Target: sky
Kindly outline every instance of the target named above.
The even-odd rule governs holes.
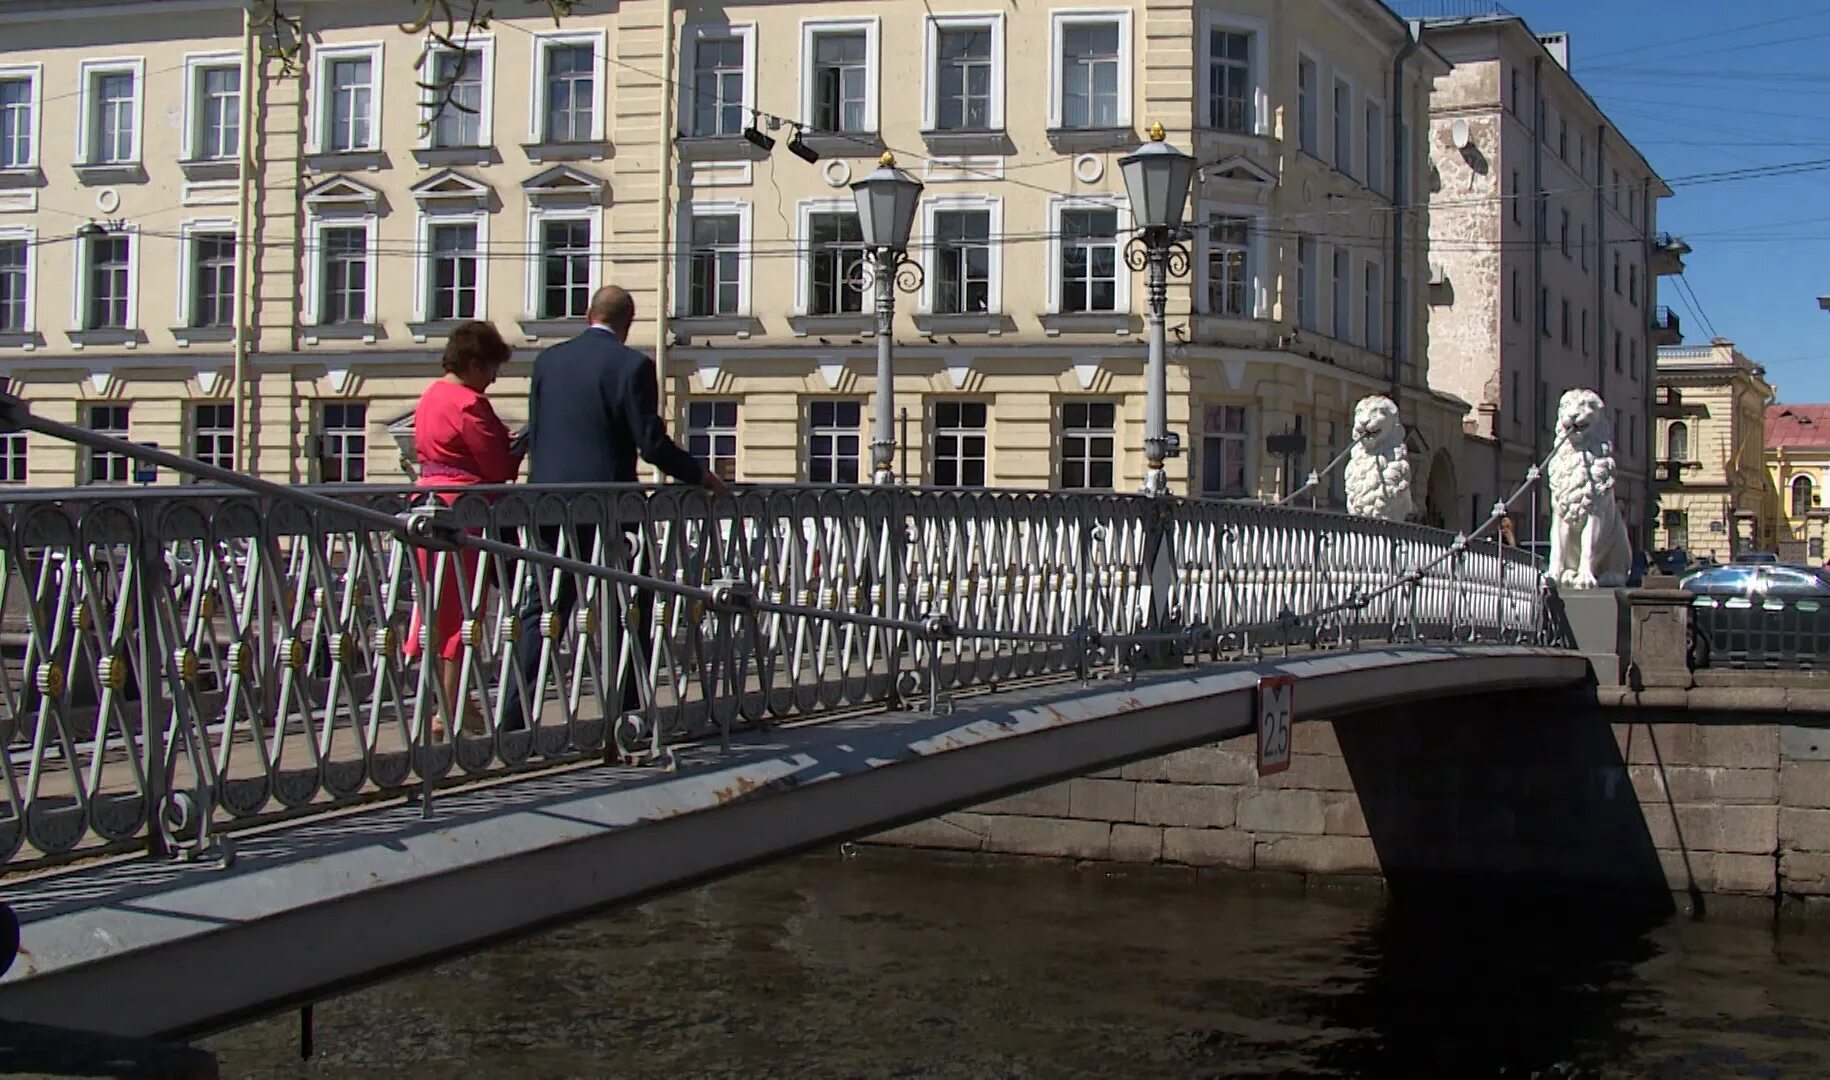
[[[1674,277],[1660,280],[1659,301],[1678,312],[1686,345],[1706,343],[1716,334],[1729,339],[1752,361],[1763,364],[1785,402],[1830,402],[1830,313],[1818,309],[1817,296],[1830,293],[1830,59],[1830,0],[1502,0],[1537,33],[1569,32],[1572,73],[1659,174],[1666,178],[1796,162],[1818,162],[1823,168],[1784,176],[1706,184],[1673,184],[1675,194],[1658,206],[1658,229],[1682,236],[1692,249],[1685,275],[1694,299]]]

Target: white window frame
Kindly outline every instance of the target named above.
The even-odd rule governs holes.
[[[528,140],[530,144],[543,145],[553,141],[545,128],[547,108],[547,52],[556,47],[589,46],[593,51],[593,106],[590,142],[602,142],[605,137],[608,72],[604,59],[607,54],[607,34],[603,29],[587,30],[568,30],[535,31],[530,71],[531,84],[529,97]]]
[[[678,250],[675,257],[675,318],[750,318],[753,276],[753,257],[752,204],[746,200],[695,200],[681,203],[677,216]],[[695,217],[725,217],[736,216],[739,226],[738,251],[738,294],[737,311],[728,315],[696,316],[690,314],[691,288],[692,226]],[[797,287],[804,290],[806,268],[803,260],[797,258]],[[803,215],[802,225],[804,230],[807,221]]]
[[[1124,480],[1123,471],[1125,461],[1123,444],[1124,418],[1122,402],[1107,396],[1070,396],[1057,398],[1054,411],[1055,477],[1059,490],[1072,491],[1117,491]],[[1087,485],[1071,487],[1065,483],[1065,466],[1070,459],[1067,451],[1069,431],[1099,434],[1076,436],[1083,440],[1105,434],[1108,429],[1094,428],[1066,428],[1065,413],[1068,406],[1107,406],[1112,409],[1112,422],[1109,430],[1112,443],[1110,458],[1112,482],[1107,488]],[[1076,459],[1084,466],[1098,459],[1084,454]]]
[[[37,63],[0,65],[0,79],[10,80],[25,79],[29,84],[28,99],[29,118],[28,129],[28,153],[24,161],[0,171],[29,170],[39,167],[42,155],[43,79],[42,64]]]
[[[927,417],[930,427],[926,457],[928,483],[951,490],[982,490],[993,486],[991,465],[993,438],[992,428],[993,400],[980,396],[948,396],[934,397],[930,403]],[[955,406],[962,408],[976,406],[984,410],[983,423],[977,427],[964,426],[941,427],[938,410],[943,406]],[[967,464],[974,461],[979,464],[983,478],[979,484],[968,484],[959,480]],[[955,473],[955,484],[942,484],[938,476],[938,467],[944,460],[952,463]],[[965,453],[961,448],[963,441],[975,437],[983,441],[981,453],[976,456]],[[941,439],[944,434],[954,440],[954,453],[945,456],[941,455]]]
[[[924,21],[924,43],[922,93],[922,124],[925,131],[935,131],[938,120],[938,33],[944,29],[985,29],[990,31],[992,71],[988,112],[988,129],[999,132],[1005,128],[1006,81],[1007,73],[1004,15],[1000,12],[987,13],[928,15]]]
[[[1002,274],[1003,198],[993,195],[960,194],[930,197],[922,201],[920,212],[921,241],[920,251],[925,277],[919,301],[921,313],[933,314],[938,292],[938,250],[934,245],[937,215],[948,212],[973,211],[987,212],[989,216],[988,310],[985,314],[992,317],[1003,313],[1001,281]]]
[[[30,473],[29,438],[25,431],[17,431],[0,436],[0,485],[22,485],[29,482]],[[12,460],[16,456],[22,473],[16,480],[9,475]]]
[[[689,449],[696,438],[703,437],[706,441],[706,453],[696,454],[710,471],[716,471],[717,461],[727,458],[731,463],[731,475],[722,477],[730,483],[738,479],[742,447],[742,424],[743,402],[741,398],[730,396],[696,397],[684,403],[680,426],[685,435],[681,444]],[[713,414],[711,424],[695,425],[691,421],[693,406],[707,406]],[[720,405],[730,405],[735,415],[732,425],[728,427],[716,424],[716,408]],[[732,440],[732,451],[728,456],[717,453],[718,439],[727,437]]]
[[[33,226],[0,226],[0,241],[12,241],[23,240],[25,245],[25,287],[23,325],[19,330],[9,330],[3,332],[31,334],[37,332],[35,295],[38,282],[37,249],[37,232]]]
[[[1270,28],[1266,21],[1232,13],[1204,10],[1199,24],[1197,96],[1197,115],[1200,126],[1210,130],[1224,130],[1212,126],[1212,118],[1207,112],[1209,71],[1213,58],[1211,54],[1212,34],[1215,30],[1242,34],[1251,38],[1248,69],[1252,92],[1252,118],[1247,133],[1263,136],[1272,134],[1272,117],[1266,59],[1270,52]]]
[[[372,402],[364,399],[320,398],[313,401],[312,428],[315,438],[310,469],[315,481],[321,483],[356,483],[367,482],[370,475],[368,455],[374,447],[372,435]],[[346,436],[353,434],[362,439],[362,477],[352,481],[344,477],[332,482],[323,475],[324,443],[333,431]],[[351,407],[360,408],[362,413],[362,428],[340,427],[332,429],[326,421],[325,406],[344,408]],[[351,455],[339,455],[339,462],[351,461]]]
[[[476,227],[477,279],[476,309],[471,315],[455,317],[457,321],[487,320],[489,311],[489,291],[490,261],[488,257],[488,229],[490,216],[486,210],[471,208],[421,207],[416,216],[417,256],[414,260],[414,322],[432,322],[429,290],[431,286],[430,264],[433,257],[432,234],[435,226],[474,223]]]
[[[378,238],[379,216],[373,213],[349,216],[312,214],[307,217],[306,275],[303,287],[304,325],[311,326],[348,324],[329,324],[324,321],[323,305],[326,298],[322,295],[323,259],[322,233],[327,229],[360,228],[365,232],[364,256],[366,281],[363,324],[372,325],[376,322],[376,296],[379,268]]]
[[[1295,137],[1291,141],[1297,150],[1322,161],[1322,129],[1319,93],[1322,88],[1322,65],[1308,51],[1299,51],[1296,66]],[[1306,98],[1302,82],[1302,74],[1305,66],[1314,77],[1313,85],[1309,86]],[[1305,120],[1310,124],[1311,137],[1306,145],[1303,136]]]
[[[816,112],[814,66],[816,38],[823,34],[864,33],[865,39],[867,76],[864,104],[864,133],[881,131],[880,109],[882,77],[880,19],[875,16],[863,18],[806,18],[801,20],[800,116],[811,122]],[[751,78],[750,72],[746,68],[746,78]]]
[[[603,214],[601,206],[570,207],[530,206],[527,211],[527,249],[530,253],[526,267],[524,300],[527,319],[564,317],[540,315],[540,303],[545,284],[543,234],[545,224],[551,222],[585,222],[589,224],[591,256],[587,260],[587,279],[589,291],[593,294],[602,282]],[[479,266],[479,278],[486,270],[487,258]]]
[[[1304,233],[1293,238],[1291,293],[1294,302],[1290,320],[1299,330],[1320,333],[1320,245],[1315,235]],[[1307,273],[1303,254],[1306,248],[1312,255],[1312,261],[1307,264]]]
[[[246,76],[239,54],[227,52],[186,54],[184,68],[184,95],[182,110],[181,154],[184,161],[234,161],[240,158],[243,134],[240,130],[240,95],[247,93]],[[229,156],[217,158],[202,158],[199,142],[200,128],[203,118],[202,102],[203,76],[208,70],[233,69],[238,74],[237,118],[237,138]]]
[[[197,269],[194,239],[199,234],[227,234],[238,239],[240,234],[233,219],[228,218],[191,219],[179,224],[181,272],[176,293],[176,309],[174,327],[191,327],[195,279]],[[239,292],[242,283],[236,280],[235,287]]]
[[[1334,339],[1341,342],[1351,342],[1354,322],[1354,295],[1355,261],[1351,250],[1343,245],[1331,245],[1329,254],[1330,290],[1329,294],[1331,311],[1330,332]],[[1344,264],[1345,275],[1340,274]]]
[[[464,43],[465,51],[479,53],[480,81],[480,107],[478,111],[478,148],[494,145],[493,114],[495,47],[493,35],[473,33]],[[433,134],[434,108],[440,97],[432,91],[420,90],[421,97],[418,103],[418,122],[416,126],[416,147],[420,149],[434,149]],[[430,43],[423,52],[417,81],[430,84],[435,80],[437,58],[442,55],[455,54],[458,50]],[[537,54],[544,65],[544,52]],[[459,147],[437,149],[465,149]]]
[[[858,207],[855,198],[848,196],[801,200],[797,205],[797,236],[806,238],[811,236],[811,217],[817,214],[857,214]],[[810,286],[812,249],[810,240],[797,246],[794,297],[794,315],[809,317]],[[815,316],[819,318],[869,318],[871,314],[871,298],[867,289],[860,312]],[[751,245],[746,243],[746,251]]]
[[[121,234],[129,236],[128,285],[126,326],[122,328],[107,328],[100,331],[130,333],[140,327],[138,305],[141,293],[138,286],[143,240],[138,225],[130,223],[106,235],[110,237]],[[89,291],[92,240],[85,238],[78,238],[76,256],[73,262],[73,301],[71,326],[81,331],[88,331],[87,314],[90,298]]]
[[[1064,34],[1072,26],[1117,24],[1118,30],[1117,128],[1130,128],[1133,123],[1134,46],[1131,9],[1054,9],[1050,14],[1049,97],[1048,128],[1061,129],[1064,123],[1063,60]]]
[[[126,166],[138,164],[143,160],[145,129],[145,61],[143,57],[117,57],[82,61],[79,65],[77,149],[75,159],[78,166]],[[94,84],[99,75],[127,73],[132,76],[134,90],[132,106],[133,127],[129,156],[123,161],[100,162],[93,159],[98,147],[90,145],[96,124],[93,110],[98,106],[94,96]]]
[[[1360,112],[1365,121],[1362,137],[1361,160],[1365,187],[1378,194],[1387,194],[1387,177],[1389,170],[1388,131],[1389,120],[1383,99],[1369,96],[1364,97]],[[1376,161],[1373,151],[1375,147],[1379,151]]]
[[[1268,255],[1264,208],[1239,204],[1203,202],[1197,205],[1197,214],[1192,220],[1196,225],[1196,257],[1195,284],[1198,314],[1215,318],[1237,318],[1211,310],[1207,302],[1210,287],[1209,274],[1209,261],[1212,245],[1212,230],[1205,225],[1216,217],[1240,217],[1248,220],[1250,230],[1247,243],[1250,296],[1250,311],[1246,318],[1261,319],[1268,317],[1268,291],[1266,273]]]
[[[1116,194],[1052,195],[1048,201],[1048,294],[1046,308],[1048,315],[1061,314],[1062,278],[1061,218],[1063,211],[1086,209],[1116,209],[1116,229],[1115,244],[1117,256],[1115,295],[1115,305],[1112,312],[1077,312],[1072,315],[1123,315],[1131,312],[1131,272],[1124,262],[1123,250],[1126,238],[1133,230],[1130,206],[1126,196]]]
[[[1355,106],[1358,95],[1353,80],[1337,71],[1332,74],[1329,84],[1330,126],[1330,165],[1338,172],[1351,178],[1357,178],[1354,135],[1359,111]],[[1346,144],[1345,148],[1346,162],[1342,162],[1343,147],[1339,144],[1345,122]],[[1344,116],[1340,106],[1343,89],[1346,97]]]
[[[1366,257],[1363,261],[1361,275],[1362,287],[1361,304],[1364,324],[1360,337],[1361,346],[1374,354],[1384,355],[1389,344],[1386,340],[1389,320],[1386,295],[1388,285],[1381,260]],[[1379,287],[1376,297],[1364,284],[1369,281],[1376,282]],[[1366,314],[1372,315],[1372,319],[1365,319]]]
[[[696,55],[698,43],[706,39],[737,39],[743,45],[742,108],[746,115],[757,108],[757,29],[755,23],[698,23],[685,25],[681,35],[679,49],[679,83],[678,127],[683,135],[693,138],[694,96],[693,86],[696,80]]]
[[[88,448],[79,453],[78,465],[79,473],[77,482],[79,486],[122,486],[133,483],[133,461],[120,451]],[[127,400],[100,399],[79,402],[78,425],[88,430],[126,440],[131,438],[133,420],[132,409],[134,402]],[[96,427],[93,423],[93,411],[98,408],[123,409],[126,422],[123,427]],[[124,475],[119,479],[94,479],[94,471],[97,457],[121,462]]]
[[[1200,401],[1198,417],[1201,424],[1195,462],[1192,467],[1195,473],[1191,480],[1191,492],[1206,498],[1252,498],[1258,466],[1253,433],[1259,425],[1257,402],[1222,399]],[[1211,492],[1205,482],[1210,440],[1226,443],[1235,443],[1240,447],[1243,474],[1241,489],[1236,495],[1227,491]],[[1213,408],[1236,408],[1242,410],[1244,432],[1211,432],[1207,427],[1207,410]]]
[[[184,422],[186,440],[183,449],[190,452],[183,455],[195,460],[229,469],[234,469],[235,445],[238,433],[234,421],[234,405],[230,402],[215,397],[186,402]],[[229,450],[227,461],[209,461],[197,454],[198,441],[206,432],[214,438],[227,437]],[[229,410],[230,422],[229,427],[213,426],[205,427],[199,423],[199,411],[203,408],[221,408]]]
[[[807,483],[836,484],[847,483],[836,478],[824,481],[813,481],[811,475],[814,458],[811,443],[816,434],[837,439],[854,432],[858,441],[857,462],[858,483],[870,482],[871,470],[870,429],[864,399],[844,396],[819,396],[805,399],[799,453],[802,463],[800,474]],[[817,428],[813,422],[813,409],[817,403],[852,404],[858,407],[858,420],[855,427],[826,426]],[[830,459],[835,465],[845,459],[835,453]]]
[[[314,119],[308,130],[308,154],[373,153],[382,145],[382,120],[384,80],[384,45],[379,42],[359,42],[322,46],[313,51],[313,99],[311,106]],[[329,79],[330,67],[336,60],[365,59],[370,60],[369,141],[367,145],[344,150],[331,148],[329,136],[333,115],[330,99],[332,88]]]

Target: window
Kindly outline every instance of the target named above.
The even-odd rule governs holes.
[[[596,63],[594,46],[585,43],[563,42],[548,45],[544,51],[544,121],[541,137],[551,143],[585,142],[594,139],[596,131]]]
[[[1669,510],[1664,512],[1664,523],[1667,534],[1667,545],[1673,548],[1688,548],[1687,512],[1680,510]]]
[[[875,120],[870,111],[870,39],[866,29],[811,31],[812,53],[812,123],[821,130],[843,132],[865,132],[875,129]]]
[[[942,210],[933,214],[932,239],[937,276],[933,305],[936,314],[982,314],[990,311],[991,214],[989,210]]]
[[[344,324],[368,322],[368,272],[367,229],[360,227],[322,228],[319,236],[321,266],[322,298],[318,321],[323,324]]]
[[[1522,297],[1519,271],[1515,268],[1510,271],[1510,298],[1512,310],[1512,319],[1515,324],[1522,324]]]
[[[1059,100],[1052,126],[1075,129],[1116,127],[1128,123],[1127,87],[1130,74],[1124,39],[1129,23],[1113,18],[1057,17],[1055,21],[1059,75]]]
[[[1613,290],[1617,295],[1621,293],[1622,289],[1621,260],[1621,255],[1619,251],[1614,251],[1613,256],[1612,278]]]
[[[1552,335],[1550,314],[1551,308],[1550,298],[1548,287],[1541,287],[1540,302],[1540,314],[1541,332],[1546,338]]]
[[[231,65],[215,65],[196,69],[192,82],[192,126],[189,156],[197,160],[227,160],[236,157],[240,144],[240,109],[241,75],[239,67]]]
[[[1060,213],[1060,311],[1065,313],[1118,311],[1118,212],[1111,208],[1063,209]]]
[[[131,468],[129,458],[123,453],[113,450],[91,449],[86,452],[88,466],[86,484],[125,484],[130,480]],[[122,440],[129,439],[129,406],[123,404],[89,405],[86,410],[85,425],[95,433]]]
[[[328,96],[323,144],[326,151],[335,153],[371,150],[376,146],[374,108],[376,98],[374,80],[376,55],[331,56],[327,65],[326,92]]]
[[[1565,209],[1560,211],[1559,245],[1562,253],[1566,258],[1571,256],[1571,223],[1569,211]]]
[[[1210,405],[1205,407],[1200,466],[1200,491],[1203,496],[1215,498],[1242,498],[1247,496],[1247,453],[1249,449],[1246,408],[1238,405]]]
[[[480,255],[478,249],[478,227],[474,222],[434,224],[430,225],[430,260],[428,317],[435,321],[476,319],[479,314],[479,285]]]
[[[703,36],[693,42],[691,96],[692,136],[732,136],[740,134],[746,126],[747,114],[744,91],[745,73],[745,40],[735,36],[721,37]]]
[[[1115,474],[1115,436],[1116,406],[1111,403],[1070,402],[1062,404],[1060,445],[1061,453],[1061,484],[1063,488],[1108,490],[1113,487]]]
[[[1002,90],[998,68],[1002,52],[1001,19],[972,22],[929,18],[930,48],[934,63],[932,113],[927,119],[932,129],[947,131],[984,131],[1003,127]]]
[[[200,402],[192,405],[192,457],[202,463],[224,469],[234,469],[234,430],[233,407],[230,403]]]
[[[1586,272],[1588,268],[1588,244],[1586,223],[1579,226],[1578,241],[1579,261],[1582,270]]]
[[[861,439],[860,428],[861,404],[854,401],[815,401],[810,404],[808,439],[808,479],[810,483],[829,484],[855,484],[859,482]]]
[[[1590,355],[1589,314],[1586,308],[1580,312],[1580,345],[1582,353],[1585,357]]]
[[[1521,373],[1515,371],[1512,378],[1511,397],[1511,419],[1515,425],[1521,421],[1522,379]]]
[[[1791,498],[1790,516],[1797,517],[1805,515],[1814,505],[1812,479],[1804,474],[1793,478],[1790,486]]]
[[[940,401],[934,405],[934,422],[932,480],[939,487],[984,487],[987,476],[987,405],[981,402]]]
[[[1572,328],[1570,306],[1568,299],[1564,297],[1561,301],[1561,342],[1563,346],[1568,347],[1572,344]]]
[[[35,162],[35,77],[9,75],[0,76],[0,169],[16,169],[30,167]]]
[[[1365,285],[1365,304],[1363,336],[1366,349],[1376,353],[1384,351],[1384,337],[1383,273],[1380,265],[1369,262],[1364,269]]]
[[[1567,119],[1559,119],[1558,145],[1557,150],[1559,158],[1567,162],[1568,158],[1568,124]]]
[[[325,483],[361,483],[366,478],[367,408],[365,403],[326,402],[321,405],[318,447],[319,481]]]
[[[731,401],[693,401],[688,403],[686,440],[688,452],[708,465],[711,471],[726,481],[735,481],[737,476],[737,431],[738,403]]]
[[[1346,341],[1351,339],[1352,317],[1349,305],[1350,295],[1351,255],[1345,250],[1336,249],[1332,255],[1333,317],[1332,329],[1333,335],[1337,340]]]
[[[0,332],[20,332],[28,329],[28,302],[29,280],[27,266],[28,241],[23,238],[0,239]]]
[[[541,221],[540,230],[541,258],[541,291],[538,309],[539,317],[545,319],[582,318],[587,310],[591,288],[590,270],[593,251],[591,221],[579,219]]]
[[[431,106],[438,109],[430,134],[432,147],[446,148],[479,146],[483,143],[482,128],[484,101],[484,55],[478,50],[458,51],[443,49],[432,53],[433,86]]]
[[[130,326],[130,303],[131,237],[116,233],[88,241],[87,301],[84,322],[84,329],[121,329]]]
[[[1638,271],[1637,265],[1629,265],[1629,300],[1632,305],[1637,306],[1639,302]]]
[[[1638,380],[1640,376],[1639,353],[1640,346],[1638,338],[1629,339],[1629,374],[1632,379]]]
[[[1512,219],[1515,224],[1522,224],[1522,207],[1524,200],[1524,194],[1520,170],[1512,170],[1511,203]]]
[[[1336,80],[1333,95],[1334,117],[1334,164],[1336,169],[1351,176],[1354,170],[1352,134],[1352,89],[1344,80]]]
[[[695,317],[728,316],[741,312],[740,267],[741,219],[737,214],[695,215],[691,219],[687,315]]]
[[[1511,111],[1517,116],[1522,96],[1521,73],[1515,67],[1510,74],[1511,94],[1510,105]]]
[[[233,325],[235,317],[235,239],[232,234],[200,233],[190,236],[192,267],[191,293],[188,325],[194,327],[224,327]]]
[[[815,212],[808,218],[809,266],[807,315],[835,315],[863,312],[863,294],[859,280],[864,255],[862,231],[856,212]]]
[[[1297,240],[1296,313],[1300,327],[1312,331],[1317,329],[1317,307],[1318,275],[1316,243],[1312,237],[1299,236]]]
[[[1211,219],[1207,234],[1207,311],[1211,314],[1237,318],[1247,318],[1255,316],[1250,238],[1250,219],[1238,216],[1222,216]]]
[[[0,483],[11,484],[23,484],[27,482],[28,474],[28,439],[25,432],[14,432],[0,435]]]
[[[1382,106],[1369,101],[1365,108],[1365,169],[1367,185],[1371,190],[1382,192],[1384,188],[1385,167],[1383,138],[1384,120]]]
[[[1216,28],[1209,32],[1208,122],[1211,127],[1229,132],[1248,133],[1255,129],[1254,103],[1255,95],[1251,68],[1253,36],[1241,32]]]
[[[1687,423],[1680,421],[1675,421],[1670,424],[1667,430],[1667,462],[1685,462],[1689,461],[1688,432]]]
[[[1628,423],[1629,443],[1630,452],[1636,457],[1640,451],[1639,440],[1639,433],[1637,425],[1637,414],[1629,414],[1627,418]]]
[[[1299,147],[1303,152],[1319,156],[1318,139],[1318,112],[1319,74],[1315,61],[1306,57],[1300,57],[1298,68],[1298,88],[1299,92],[1298,123]]]
[[[1613,342],[1613,369],[1618,373],[1623,372],[1623,336],[1621,331],[1617,329],[1614,333]]]
[[[86,120],[88,141],[86,164],[120,164],[137,160],[136,103],[136,70],[104,70],[90,72],[88,76],[89,108]]]

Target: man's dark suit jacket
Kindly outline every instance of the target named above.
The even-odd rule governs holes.
[[[543,350],[534,362],[529,403],[528,446],[532,461],[527,481],[552,484],[636,482],[638,455],[681,483],[699,485],[704,479],[703,465],[671,440],[658,413],[658,392],[655,365],[650,358],[624,345],[613,333],[592,326],[575,338]]]

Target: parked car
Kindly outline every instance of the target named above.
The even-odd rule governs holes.
[[[1830,597],[1830,572],[1813,568],[1778,565],[1737,563],[1692,571],[1680,579],[1680,588],[1697,595],[1717,597]]]
[[[1681,575],[1690,565],[1690,556],[1685,548],[1673,548],[1652,553],[1652,561],[1664,575]]]
[[[1735,554],[1732,559],[1732,564],[1778,564],[1779,560],[1776,553],[1763,551],[1747,551]]]

